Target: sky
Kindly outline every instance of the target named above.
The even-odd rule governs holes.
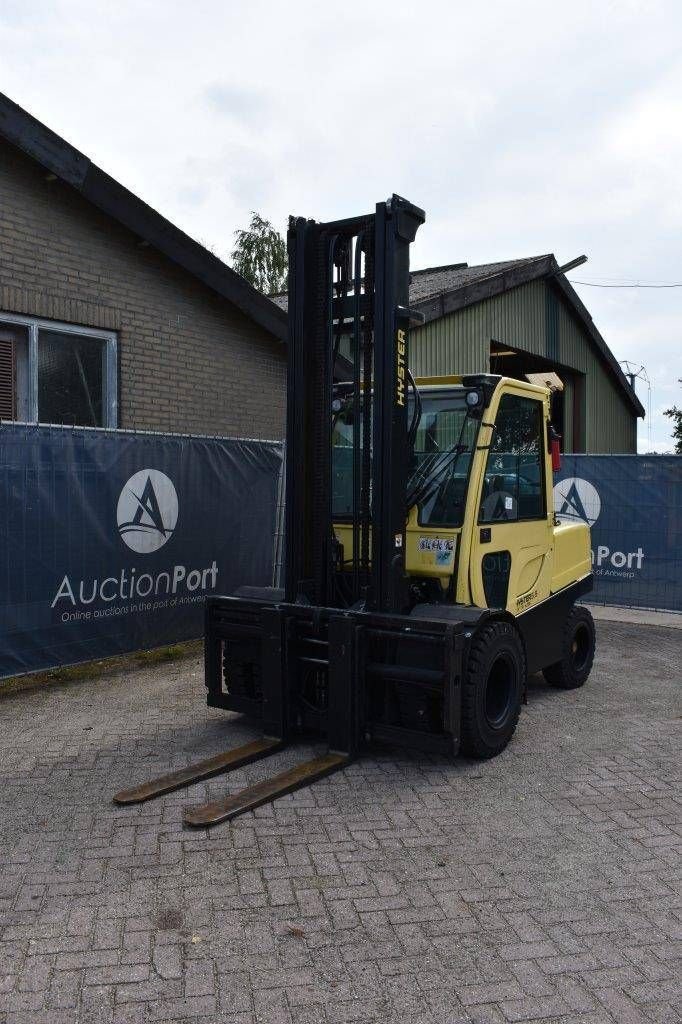
[[[457,262],[482,263],[553,252],[561,264],[585,252],[590,261],[568,275],[570,280],[600,284],[682,284],[682,5],[676,0],[573,0],[564,5],[540,0],[358,2],[207,0],[182,1],[0,0],[0,88],[168,218],[224,258],[229,259],[235,232],[255,209],[284,232],[289,213],[325,220],[363,213],[395,191],[427,210],[427,219],[412,250],[413,268]],[[574,285],[617,359],[644,366],[651,381],[652,417],[639,425],[639,450],[672,451],[670,421],[661,413],[672,404],[682,405],[682,287],[599,287]],[[647,407],[647,385],[638,381],[638,395]]]

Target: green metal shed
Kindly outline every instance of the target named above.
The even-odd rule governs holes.
[[[412,272],[410,305],[425,314],[424,326],[413,329],[410,336],[410,362],[414,375],[422,377],[459,373],[490,372],[523,378],[526,374],[554,370],[564,383],[564,394],[555,397],[555,416],[565,451],[596,453],[637,453],[637,420],[645,412],[619,365],[552,254],[537,257],[476,266],[457,264]]]
[[[410,306],[423,313],[426,322],[410,331],[410,367],[415,377],[488,372],[524,379],[526,374],[553,371],[560,377],[565,389],[553,397],[553,420],[561,435],[564,452],[634,454],[637,450],[637,419],[645,415],[644,409],[586,308],[551,254],[476,266],[459,263],[411,272]],[[272,297],[279,307],[286,310],[287,296],[283,294]]]

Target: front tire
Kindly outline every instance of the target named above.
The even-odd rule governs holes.
[[[506,747],[513,735],[518,721],[526,679],[526,664],[524,648],[517,630],[508,621],[495,621],[483,627],[476,635],[471,644],[467,668],[463,682],[462,703],[462,752],[481,759],[493,758]]]
[[[560,661],[543,669],[543,675],[548,683],[561,689],[572,689],[582,687],[590,674],[594,657],[596,636],[594,623],[591,613],[586,607],[574,605],[567,616],[562,637],[562,656]]]

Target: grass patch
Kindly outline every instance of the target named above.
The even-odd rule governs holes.
[[[36,689],[52,685],[61,685],[102,678],[111,675],[115,675],[126,670],[133,670],[181,660],[201,654],[203,647],[203,640],[195,640],[157,648],[83,663],[0,680],[0,697],[20,691]]]

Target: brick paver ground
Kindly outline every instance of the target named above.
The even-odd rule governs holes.
[[[241,719],[205,709],[199,658],[0,697],[1,834],[0,839],[0,1023],[5,1024],[129,1024],[152,1021],[259,1022],[448,1022],[680,1022],[682,955],[680,768],[680,631],[599,623],[599,658],[585,690],[562,694],[534,679],[514,743],[493,762],[445,761],[387,749],[316,785],[208,833],[182,830],[182,807],[271,772],[272,761],[138,808],[116,808],[109,799],[116,789],[253,737],[256,731]],[[274,763],[286,766],[304,755],[299,749],[278,755]]]

